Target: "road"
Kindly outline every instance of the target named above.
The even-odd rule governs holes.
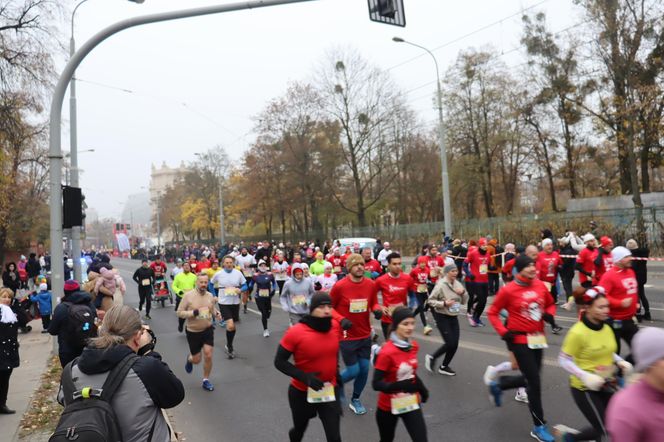
[[[183,403],[171,411],[176,429],[189,441],[259,441],[288,440],[287,432],[292,423],[286,395],[289,379],[274,368],[273,359],[279,340],[287,328],[288,318],[276,301],[270,324],[271,336],[263,339],[259,313],[253,303],[248,314],[242,315],[235,341],[236,359],[228,360],[223,351],[225,333],[223,328],[216,328],[214,362],[211,380],[215,386],[215,392],[206,392],[201,387],[202,367],[196,366],[192,375],[184,372],[184,363],[188,350],[185,335],[177,332],[177,321],[172,307],[154,307],[150,323],[158,338],[157,349],[186,387],[186,397]],[[443,342],[436,330],[430,337],[422,335],[420,321],[415,339],[420,343],[420,375],[430,391],[430,399],[423,407],[430,440],[463,441],[481,440],[504,441],[529,441],[532,423],[526,405],[513,401],[513,395],[506,391],[503,407],[497,408],[489,403],[487,390],[482,381],[482,375],[487,365],[507,360],[506,348],[490,326],[472,329],[464,318],[461,322],[461,345],[451,365],[458,375],[450,377],[425,372],[423,364],[424,354],[432,352]],[[563,423],[572,427],[579,427],[586,424],[572,400],[566,375],[555,361],[564,337],[564,332],[561,336],[549,335],[549,347],[546,351],[543,373],[543,397],[545,416],[550,424]],[[370,388],[370,381],[361,398],[369,413],[359,417],[346,409],[341,425],[343,440],[355,442],[379,440],[375,417],[376,393]],[[654,322],[648,325],[662,327],[664,317],[664,272],[651,274],[647,293],[652,302]],[[140,263],[136,261],[113,259],[112,264],[119,269],[129,288],[124,303],[138,307],[137,289],[130,276]],[[317,419],[312,421],[305,437],[305,441],[325,441],[322,425]],[[563,312],[558,314],[557,321],[567,330],[575,321],[574,314]],[[396,441],[409,440],[403,426],[399,423]]]

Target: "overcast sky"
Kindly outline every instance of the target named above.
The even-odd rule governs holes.
[[[525,60],[519,41],[522,29],[520,15],[523,10],[546,12],[552,31],[559,31],[581,21],[581,16],[570,0],[405,0],[407,26],[403,28],[370,22],[366,0],[320,0],[309,2],[150,25],[132,29],[112,37],[92,52],[78,69],[78,150],[92,149],[96,152],[80,154],[81,182],[89,205],[97,209],[101,217],[119,217],[128,194],[139,192],[149,184],[151,163],[175,165],[193,159],[193,153],[204,151],[218,144],[224,146],[232,160],[239,161],[253,138],[253,117],[262,110],[267,101],[284,93],[289,82],[308,79],[324,57],[326,51],[336,46],[354,47],[375,65],[388,70],[407,96],[407,101],[425,123],[435,124],[437,114],[432,106],[435,75],[432,60],[413,47],[392,42],[391,38],[396,35],[434,50],[443,74],[462,49],[492,45],[506,54],[502,57],[507,66],[517,66]],[[91,0],[77,10],[75,35],[78,46],[97,31],[118,20],[135,15],[222,3],[232,1],[190,0],[146,0],[142,6],[123,0]],[[63,149],[68,150],[69,131],[66,123],[63,128]],[[67,99],[63,117],[68,119]]]

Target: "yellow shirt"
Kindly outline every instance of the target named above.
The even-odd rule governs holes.
[[[613,376],[613,363],[614,365],[613,355],[617,350],[617,346],[614,334],[610,327],[605,324],[601,330],[597,331],[590,329],[580,320],[570,329],[563,342],[562,351],[574,358],[574,363],[583,370],[592,373],[608,378]],[[572,387],[581,390],[587,390],[583,383],[578,377],[570,375],[570,383]]]
[[[216,270],[212,268],[208,268],[204,270],[207,275],[209,281],[212,281],[213,276],[217,273],[223,269],[221,268],[217,268]],[[216,285],[215,288],[217,288]]]

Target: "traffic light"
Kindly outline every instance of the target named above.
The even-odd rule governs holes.
[[[81,189],[79,188],[68,186],[63,186],[62,194],[63,198],[63,228],[70,228],[74,226],[79,226],[83,225],[83,220],[84,216],[83,205],[84,204]]]
[[[86,208],[87,210],[88,206],[85,201],[85,196],[82,192],[81,195],[81,224],[79,224],[83,227],[85,226],[86,212]]]
[[[368,3],[370,15],[370,19],[373,21],[404,27],[406,23],[403,2],[403,0],[368,0]]]
[[[396,10],[395,3],[394,5],[394,0],[378,0],[378,7],[379,11],[378,11],[381,16],[386,17],[393,19],[395,18]]]

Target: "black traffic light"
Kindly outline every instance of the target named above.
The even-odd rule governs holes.
[[[63,186],[62,192],[63,200],[63,228],[70,228],[74,226],[83,226],[84,211],[83,209],[84,199],[80,188],[68,186]]]
[[[404,27],[406,23],[403,2],[403,0],[368,0],[370,19],[374,21]]]

